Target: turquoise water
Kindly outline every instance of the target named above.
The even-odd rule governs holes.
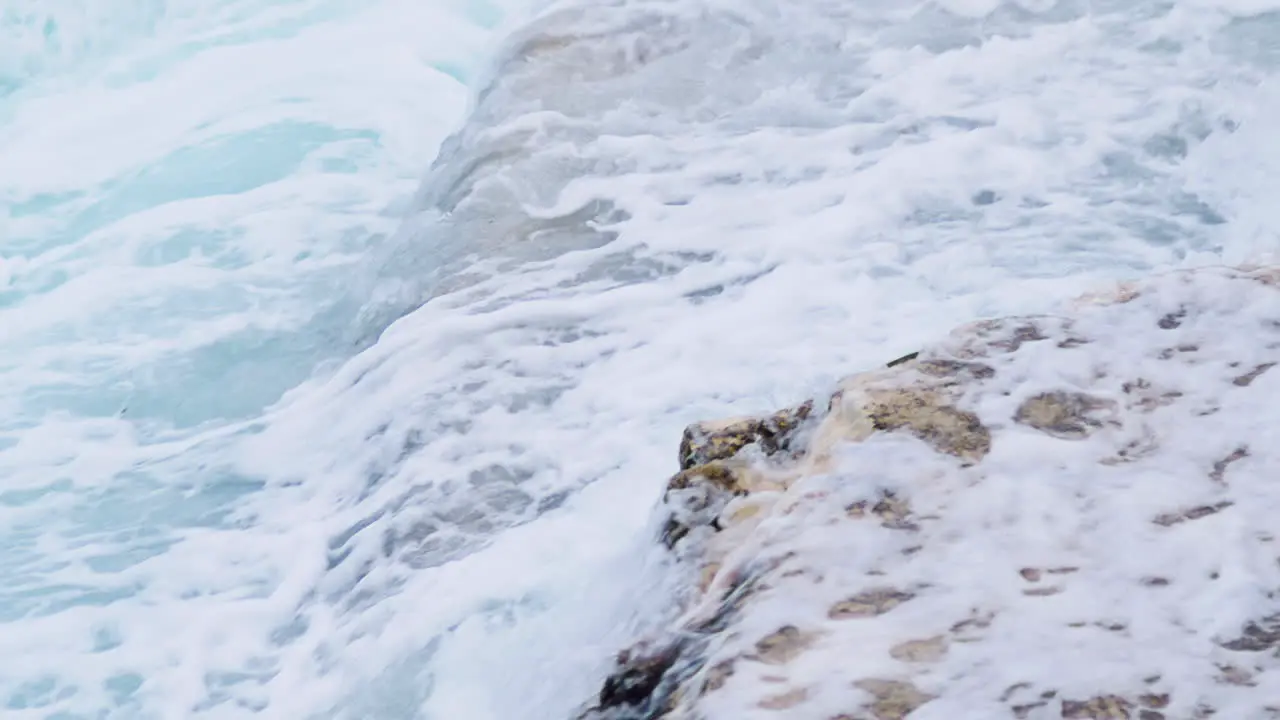
[[[283,393],[359,351],[381,329],[358,320],[372,278],[367,256],[393,233],[439,143],[465,116],[469,91],[464,81],[482,68],[515,5],[294,2],[143,1],[112,4],[60,1],[0,3],[0,242],[0,544],[3,548],[0,645],[11,660],[0,674],[0,705],[15,717],[185,717],[267,709],[250,691],[282,671],[271,650],[297,631],[297,602],[280,599],[281,565],[298,551],[296,542],[262,533],[246,502],[269,487],[265,474],[236,468],[237,446],[263,429],[263,414]],[[216,627],[247,639],[220,659],[208,654]],[[280,617],[242,623],[233,618],[250,607],[282,603]],[[253,550],[238,561],[222,554],[237,535]]]

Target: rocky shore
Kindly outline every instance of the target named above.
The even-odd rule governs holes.
[[[1058,315],[987,320],[959,328],[941,343],[846,379],[834,394],[765,416],[698,424],[686,429],[661,508],[661,541],[690,568],[698,586],[678,623],[624,651],[578,720],[751,720],[882,720],[1090,718],[1160,720],[1280,718],[1280,386],[1280,269],[1214,268],[1163,274],[1082,299]]]

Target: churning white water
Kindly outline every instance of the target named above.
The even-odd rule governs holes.
[[[592,693],[615,651],[676,598],[649,518],[687,421],[776,408],[825,387],[839,376],[894,357],[974,316],[1036,311],[1106,280],[1161,268],[1274,258],[1279,220],[1280,0],[599,0],[550,4],[512,0],[0,0],[0,716],[17,720],[239,718],[561,720]]]

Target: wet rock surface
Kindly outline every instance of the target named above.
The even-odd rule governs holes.
[[[679,464],[659,507],[662,541],[697,580],[684,614],[665,634],[624,652],[579,720],[736,719],[890,720],[969,717],[1189,720],[1197,718],[1280,718],[1280,548],[1273,520],[1280,512],[1280,373],[1270,372],[1280,359],[1280,270],[1225,268],[1162,275],[1083,298],[1062,315],[981,321],[959,328],[947,340],[844,380],[834,394],[765,416],[691,425],[680,443]]]
[[[731,458],[750,445],[757,445],[764,454],[771,455],[791,450],[792,441],[801,425],[812,413],[813,403],[808,401],[796,407],[783,410],[763,418],[741,418],[713,423],[697,423],[686,428],[681,441],[679,453],[679,464],[683,471],[715,461]]]
[[[1105,421],[1102,415],[1116,406],[1113,402],[1076,392],[1055,391],[1033,395],[1019,406],[1015,416],[1015,421],[1060,439],[1083,439],[1104,426]]]

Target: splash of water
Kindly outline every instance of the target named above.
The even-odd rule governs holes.
[[[1265,137],[1273,7],[1222,2],[922,2],[917,4],[686,0],[555,4],[512,31],[535,6],[321,0],[136,3],[110,15],[91,2],[13,4],[3,12],[0,115],[0,348],[0,573],[0,706],[14,717],[563,718],[588,695],[616,647],[671,606],[681,576],[654,551],[649,514],[686,421],[782,406],[855,369],[899,355],[974,315],[1034,311],[1104,280],[1160,267],[1252,258],[1269,242],[1266,167],[1277,154]]]

